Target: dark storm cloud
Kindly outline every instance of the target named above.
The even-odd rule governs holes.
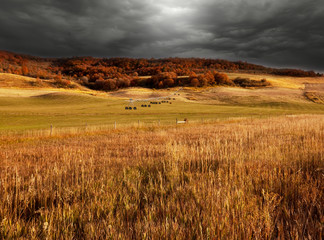
[[[59,0],[33,0],[25,1],[11,0],[1,6],[0,14],[1,45],[9,49],[51,56],[72,55],[116,55],[123,54],[123,48],[133,47],[119,44],[130,36],[135,39],[132,33],[134,29],[143,34],[150,31],[146,25],[144,17],[148,15],[142,15],[141,8],[145,12],[151,12],[156,11],[143,4],[146,1],[130,2],[95,0],[96,1],[84,0],[63,1]]]
[[[324,21],[324,2],[320,0],[276,1],[222,1],[217,5],[202,5],[198,11],[204,13],[192,19],[192,23],[197,29],[201,29],[212,34],[211,41],[207,42],[204,47],[216,52],[223,51],[236,58],[241,58],[256,62],[261,62],[279,66],[298,66],[306,68],[315,68],[323,71],[324,55],[324,49],[323,45],[324,41],[324,31],[322,24]]]
[[[29,0],[6,0],[1,3],[0,14],[0,48],[2,49],[44,56],[78,56],[82,55],[103,56],[162,57],[172,56],[226,58],[232,60],[245,60],[268,65],[278,66],[299,67],[324,71],[324,29],[321,25],[324,21],[324,2],[320,0],[198,0],[177,1],[165,0],[156,1],[148,0]]]

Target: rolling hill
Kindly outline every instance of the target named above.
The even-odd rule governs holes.
[[[158,122],[162,124],[172,123],[177,119],[187,118],[192,121],[213,120],[237,117],[261,117],[288,114],[324,114],[323,91],[319,86],[324,83],[324,77],[315,75],[311,77],[308,72],[303,72],[308,76],[301,77],[270,74],[270,70],[263,67],[246,63],[231,63],[223,60],[175,59],[158,60],[132,59],[102,59],[88,58],[66,59],[45,59],[8,53],[0,55],[2,66],[16,66],[17,74],[11,73],[0,73],[0,131],[23,131],[27,129],[45,129],[52,125],[56,127],[81,127],[87,125],[111,125],[115,122],[119,124],[134,124],[140,122],[144,124],[154,124]],[[167,71],[180,71],[178,67],[188,64],[181,71],[190,75],[179,76],[169,72],[160,75],[166,79],[159,80],[156,75],[152,76],[140,77],[133,72],[136,65],[137,71],[143,73],[144,69],[154,71],[162,67]],[[95,70],[101,76],[108,69],[115,69],[118,73],[114,81],[107,79],[91,81],[91,77],[84,79],[77,74]],[[177,85],[184,85],[181,91],[171,100],[172,104],[160,104],[145,108],[141,107],[144,103],[149,105],[149,99],[168,96],[178,89]],[[173,77],[173,87],[156,89],[141,84],[157,80],[165,82],[170,81]],[[102,91],[88,88],[98,85],[98,81],[103,84],[124,83],[114,91]],[[257,85],[243,88],[233,83],[239,78],[251,82],[258,82],[262,80],[268,84],[263,87]],[[202,87],[193,87],[185,82],[196,78],[205,82],[204,77],[208,80],[206,85]],[[212,72],[211,68],[215,67],[215,62],[219,63],[218,67],[223,66],[222,73]],[[225,82],[215,82],[217,76],[225,77]],[[136,106],[137,110],[125,110],[125,106]],[[40,75],[32,76],[36,66]],[[200,71],[209,64],[205,73]],[[234,71],[232,66],[241,66]],[[138,100],[131,104],[129,99]],[[112,63],[115,66],[105,66]],[[208,82],[214,80],[214,85]],[[139,86],[132,84],[136,81]],[[81,71],[75,73],[76,68]]]

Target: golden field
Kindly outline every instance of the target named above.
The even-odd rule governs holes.
[[[231,80],[233,80],[238,77],[244,78],[248,78],[252,79],[257,80],[265,79],[270,82],[272,86],[280,88],[297,89],[304,89],[304,83],[323,83],[324,79],[324,77],[298,77],[284,76],[265,74],[240,73],[229,73],[225,72]]]
[[[324,216],[324,115],[291,115],[261,119],[251,118],[204,123],[191,123],[184,125],[126,127],[115,129],[95,129],[70,133],[61,132],[53,135],[0,135],[0,239],[184,239],[322,239]]]

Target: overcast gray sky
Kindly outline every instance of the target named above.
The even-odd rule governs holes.
[[[324,0],[318,0],[176,0],[23,0],[1,0],[0,11],[0,49],[34,55],[55,57],[78,56],[85,56],[112,57],[116,56],[131,57],[188,57],[221,58],[231,60],[242,60],[269,66],[292,67],[315,70],[324,72]]]

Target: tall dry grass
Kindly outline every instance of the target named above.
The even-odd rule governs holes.
[[[98,131],[94,134],[63,134],[50,137],[7,136],[0,139],[0,239],[158,239],[162,238],[183,239],[322,239],[324,215],[324,116],[302,116],[252,120],[243,120],[238,123],[211,123],[166,127],[145,127]]]

